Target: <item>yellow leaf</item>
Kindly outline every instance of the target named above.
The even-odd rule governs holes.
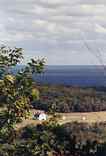
[[[34,100],[39,100],[39,90],[35,88],[33,89],[32,90],[31,95]]]
[[[14,83],[15,79],[16,78],[12,75],[9,75],[9,74],[5,76],[4,79],[5,81],[9,81],[10,83]]]

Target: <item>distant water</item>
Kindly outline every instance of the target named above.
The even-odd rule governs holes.
[[[104,71],[102,66],[46,66],[45,70],[42,74],[35,76],[34,74],[33,79],[40,83],[47,84],[55,84],[64,85],[81,86],[93,87],[96,86],[106,86],[106,77],[104,73],[106,71]]]

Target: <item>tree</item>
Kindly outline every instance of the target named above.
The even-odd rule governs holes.
[[[15,66],[19,63],[20,63],[23,58],[23,50],[20,48],[9,48],[5,46],[4,46],[0,48],[0,90],[1,94],[5,97],[5,101],[2,102],[5,103],[6,111],[6,116],[7,120],[5,120],[4,128],[9,132],[11,133],[14,132],[14,125],[16,124],[17,120],[22,118],[24,117],[25,119],[30,112],[30,107],[31,99],[34,100],[39,98],[39,92],[36,87],[37,86],[33,85],[32,74],[37,73],[41,73],[44,68],[45,61],[43,60],[45,59],[31,59],[31,60],[25,67],[25,68],[20,71],[18,71],[16,75],[14,75],[8,70],[12,67]]]
[[[4,76],[2,75],[5,74],[6,74],[10,71],[8,71],[10,67],[14,66],[21,62],[21,61],[23,58],[22,48],[15,48],[17,47],[13,48],[7,47],[6,46],[2,46],[0,49],[0,77]]]

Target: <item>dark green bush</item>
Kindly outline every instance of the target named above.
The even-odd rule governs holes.
[[[101,156],[105,156],[106,150],[106,139],[102,136],[105,136],[106,127],[105,123],[96,124],[94,125],[90,125],[82,123],[71,123],[60,126],[60,125],[51,126],[51,124],[47,124],[34,126],[30,126],[25,128],[20,132],[21,134],[15,141],[14,143],[7,144],[6,142],[1,144],[0,145],[0,156],[20,156],[18,155],[25,156],[49,156],[50,152],[52,154],[51,156]]]

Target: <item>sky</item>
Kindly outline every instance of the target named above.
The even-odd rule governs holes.
[[[24,53],[25,59],[24,63],[28,61],[31,58],[38,57],[40,58],[45,57],[47,64],[52,65],[91,65],[106,64],[106,0],[0,0],[0,43],[13,47],[20,47],[24,49]]]

